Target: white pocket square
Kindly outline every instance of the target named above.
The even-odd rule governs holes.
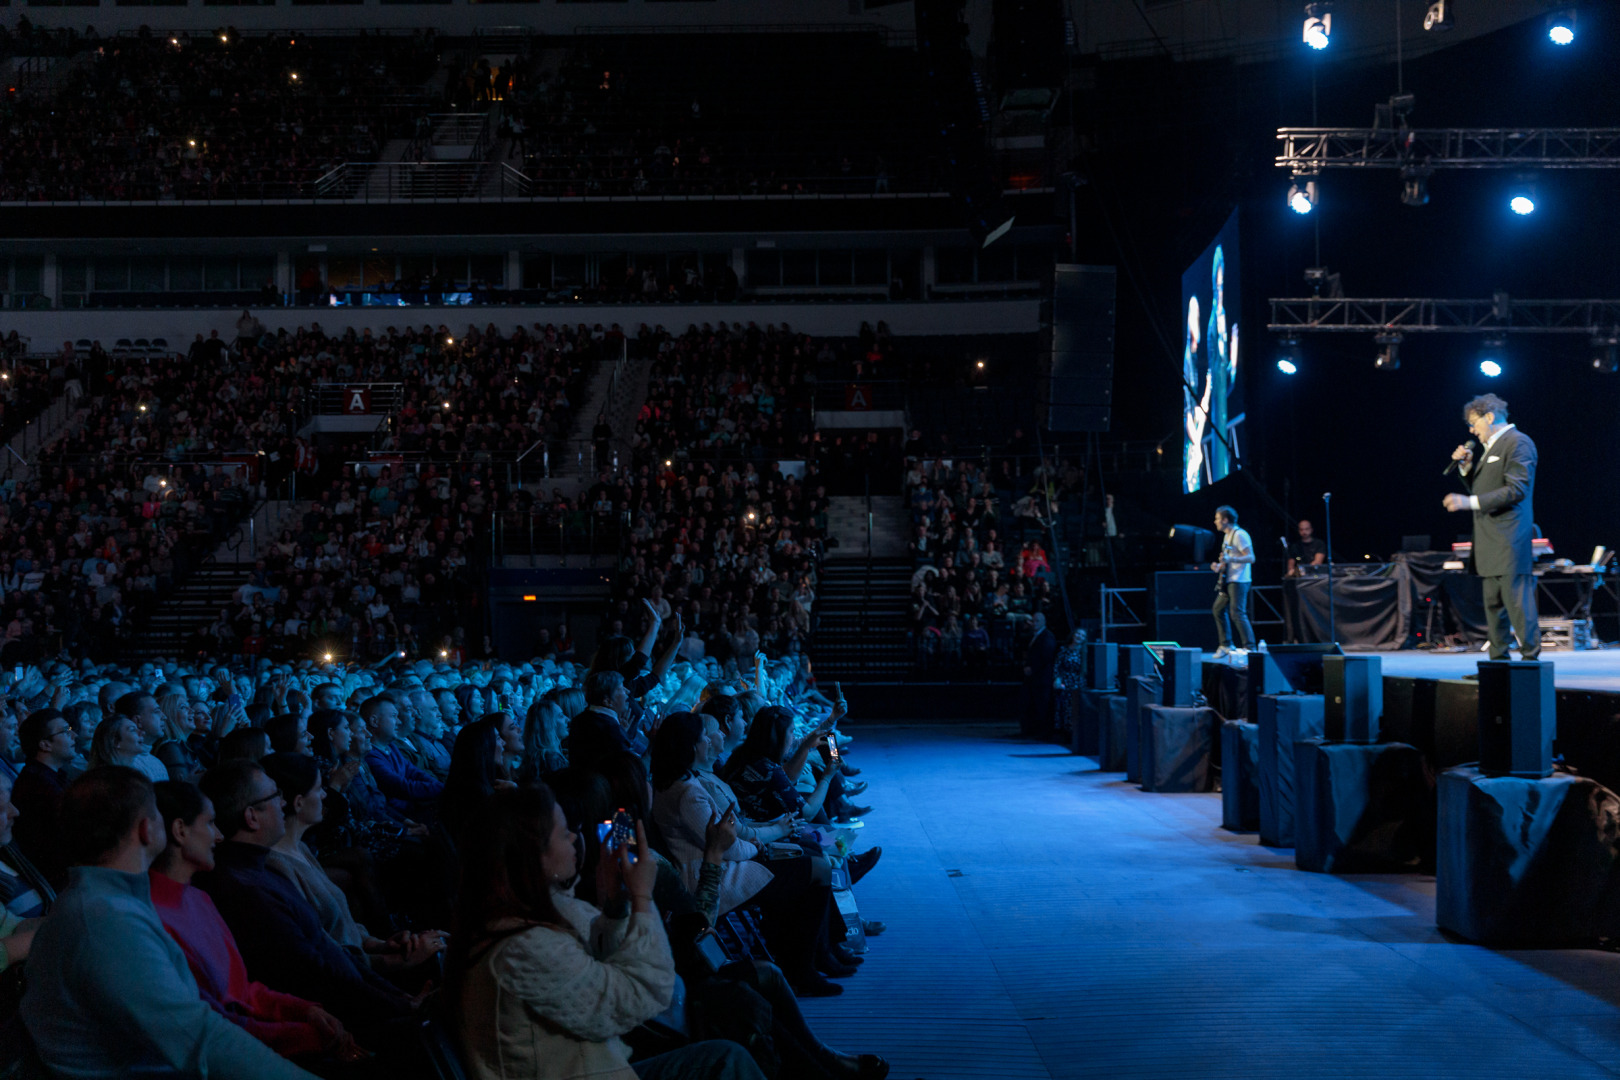
[[[1501,460],[1500,455],[1493,455],[1486,458],[1487,463],[1495,462]]]

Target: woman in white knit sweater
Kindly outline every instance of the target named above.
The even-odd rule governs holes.
[[[654,859],[633,860],[627,849],[600,860],[597,884],[606,912],[571,896],[577,869],[576,839],[548,788],[541,786],[498,792],[478,810],[466,831],[451,969],[465,1063],[482,1080],[763,1080],[757,1066],[741,1047],[723,1040],[700,1043],[631,1065],[621,1036],[669,1007],[676,978],[670,950],[651,895],[657,867]],[[650,852],[642,824],[637,824],[638,849]]]
[[[757,829],[781,830],[768,835],[774,840],[791,831],[791,824],[754,826],[758,843],[740,838],[724,853],[718,912],[722,914],[745,903],[758,904],[766,913],[766,931],[772,951],[798,996],[832,996],[842,992],[842,987],[826,978],[818,967],[832,966],[825,933],[833,901],[823,859],[820,867],[796,845],[770,845]],[[694,892],[705,848],[707,824],[738,806],[735,794],[709,770],[721,742],[715,718],[681,711],[664,717],[652,745],[653,819],[688,889]]]

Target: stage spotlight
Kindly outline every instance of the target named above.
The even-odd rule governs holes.
[[[1548,18],[1548,37],[1552,43],[1561,46],[1571,45],[1575,39],[1576,13],[1573,9],[1553,13]]]
[[[1536,206],[1534,199],[1529,194],[1521,193],[1510,197],[1509,207],[1516,216],[1527,216],[1535,212]]]
[[[1375,343],[1381,348],[1375,360],[1375,368],[1379,370],[1393,371],[1400,368],[1399,348],[1403,338],[1399,333],[1382,333],[1375,336]]]
[[[1326,49],[1330,43],[1331,27],[1331,4],[1326,2],[1306,4],[1302,38],[1305,44],[1317,51]]]
[[[1594,337],[1591,342],[1592,355],[1591,364],[1595,370],[1605,374],[1614,374],[1620,370],[1620,331]]]
[[[1505,336],[1494,334],[1485,338],[1480,355],[1479,369],[1484,376],[1491,378],[1496,378],[1503,374],[1506,344]]]
[[[1296,336],[1289,334],[1279,338],[1277,344],[1277,358],[1276,362],[1278,370],[1287,375],[1293,375],[1297,373],[1302,356],[1299,340]]]
[[[1423,206],[1428,204],[1430,195],[1427,186],[1427,181],[1430,170],[1416,166],[1406,166],[1401,169],[1402,190],[1401,200],[1404,205],[1413,206]]]
[[[1451,0],[1436,0],[1428,8],[1424,19],[1423,26],[1426,31],[1446,31],[1452,29],[1454,22],[1452,5]]]
[[[1488,377],[1494,378],[1499,377],[1502,373],[1502,366],[1498,361],[1490,359],[1485,359],[1480,362],[1480,369],[1481,373]]]
[[[1317,185],[1314,180],[1301,177],[1293,181],[1288,192],[1287,199],[1288,206],[1297,214],[1306,215],[1312,212],[1316,205],[1318,197]]]

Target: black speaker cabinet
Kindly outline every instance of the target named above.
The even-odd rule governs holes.
[[[1324,712],[1324,737],[1331,742],[1373,743],[1378,742],[1383,711],[1383,687],[1380,656],[1327,655],[1323,658]]]
[[[1193,707],[1194,695],[1201,690],[1202,676],[1202,650],[1195,648],[1167,648],[1162,651],[1163,704],[1170,707],[1181,708]]]
[[[1097,642],[1089,642],[1088,647],[1088,671],[1087,688],[1092,690],[1113,691],[1118,687],[1118,661],[1119,647],[1117,643]]]
[[[1553,663],[1538,661],[1480,661],[1479,666],[1478,718],[1479,768],[1484,775],[1544,778],[1552,774],[1552,750],[1556,725]]]
[[[1119,689],[1128,694],[1130,678],[1156,675],[1156,670],[1152,655],[1144,645],[1119,645],[1117,675]]]
[[[1434,711],[1431,741],[1434,767],[1442,771],[1459,765],[1477,761],[1479,744],[1478,724],[1479,716],[1479,684],[1476,680],[1444,679],[1436,682]]]
[[[1437,681],[1433,679],[1391,675],[1383,679],[1385,706],[1381,735],[1388,742],[1406,743],[1415,746],[1432,760],[1434,747],[1433,734]]]

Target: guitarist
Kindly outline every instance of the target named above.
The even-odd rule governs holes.
[[[1216,573],[1216,597],[1212,610],[1216,625],[1218,646],[1213,658],[1219,660],[1231,656],[1242,657],[1255,641],[1248,613],[1248,599],[1252,581],[1252,567],[1255,557],[1249,534],[1238,525],[1238,514],[1231,506],[1217,507],[1214,526],[1224,536],[1219,559],[1210,566]],[[1231,630],[1235,624],[1236,648],[1230,645],[1234,637]]]

